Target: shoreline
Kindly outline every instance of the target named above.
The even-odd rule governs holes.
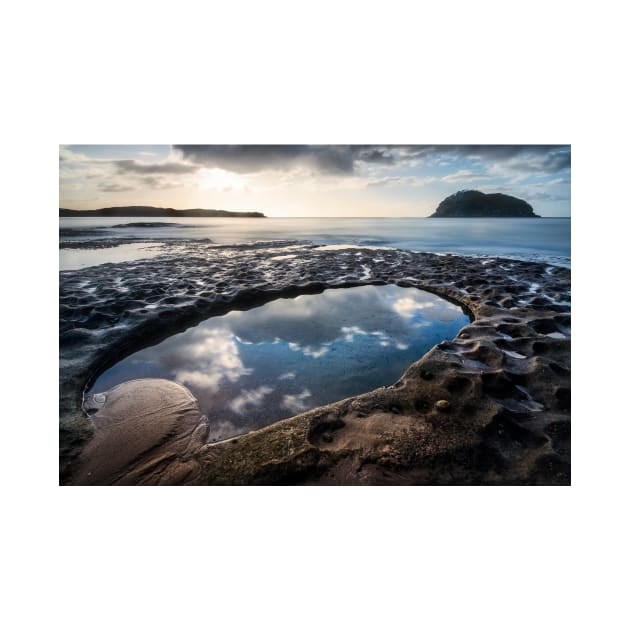
[[[430,291],[466,307],[475,318],[451,341],[441,343],[411,365],[397,384],[328,405],[225,441],[200,446],[191,453],[173,458],[171,472],[151,477],[151,483],[166,483],[171,473],[185,464],[187,472],[180,483],[430,483],[435,484],[570,483],[570,411],[566,409],[570,387],[570,338],[552,338],[548,334],[565,335],[570,321],[570,270],[546,264],[499,259],[416,253],[403,250],[346,249],[329,252],[312,246],[292,247],[293,260],[274,260],[269,254],[282,255],[283,246],[227,247],[187,242],[167,244],[163,257],[129,263],[113,263],[60,274],[60,482],[71,483],[78,456],[93,433],[93,425],[81,409],[83,390],[100,372],[124,356],[209,317],[238,308],[247,308],[281,297],[333,288],[371,284],[396,284]],[[449,400],[448,410],[436,407],[437,400]],[[364,278],[366,263],[371,273]]]

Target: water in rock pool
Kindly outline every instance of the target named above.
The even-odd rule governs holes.
[[[320,294],[275,300],[259,307],[211,318],[158,344],[131,355],[103,373],[95,382],[89,394],[102,393],[120,383],[135,378],[167,378],[183,384],[194,394],[210,422],[209,440],[222,439],[248,431],[312,408],[393,383],[402,375],[406,368],[441,340],[452,338],[470,320],[459,307],[433,294],[415,289],[386,285],[327,290]]]

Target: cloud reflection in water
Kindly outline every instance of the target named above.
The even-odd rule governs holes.
[[[128,379],[149,376],[174,379],[190,388],[212,423],[211,439],[225,438],[317,406],[395,382],[409,365],[442,339],[452,338],[469,320],[458,307],[431,294],[419,290],[387,285],[328,290],[316,295],[304,295],[291,299],[279,299],[248,311],[235,311],[206,321],[157,345],[134,354],[105,372],[95,383],[92,392],[103,391]]]

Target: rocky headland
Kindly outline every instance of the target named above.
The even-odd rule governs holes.
[[[489,217],[500,218],[541,218],[535,214],[531,205],[524,200],[508,195],[500,193],[487,194],[474,190],[463,190],[449,196],[440,203],[435,211],[429,218],[485,218]]]
[[[119,207],[110,207],[91,210],[74,210],[63,208],[59,208],[59,217],[69,218],[74,217],[186,217],[208,218],[227,217],[257,218],[266,218],[263,213],[255,211],[246,211],[242,212],[222,210],[206,209],[188,209],[178,210],[171,208],[166,208],[147,206],[121,206]]]

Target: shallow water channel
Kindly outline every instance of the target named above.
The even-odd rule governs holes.
[[[396,382],[408,366],[441,340],[453,338],[470,320],[459,307],[433,294],[416,289],[387,285],[326,290],[322,293],[275,300],[259,307],[211,318],[158,344],[130,355],[106,371],[96,381],[87,396],[104,392],[125,381],[138,378],[167,378],[183,384],[193,393],[210,422],[210,441],[222,439],[258,428],[309,409]]]

